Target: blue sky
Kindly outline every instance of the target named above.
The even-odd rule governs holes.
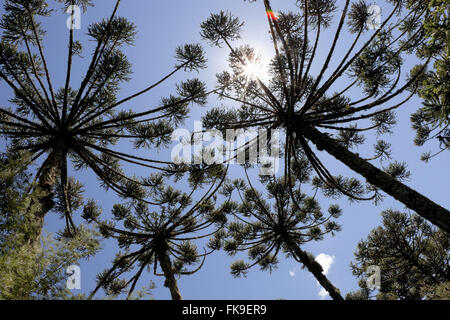
[[[124,97],[141,89],[168,73],[175,63],[174,50],[179,44],[201,42],[198,25],[214,12],[226,9],[246,22],[242,40],[235,44],[248,43],[260,49],[266,57],[272,53],[265,14],[261,1],[253,4],[239,0],[153,0],[122,1],[118,14],[126,17],[136,24],[139,33],[134,47],[126,47],[124,51],[133,65],[133,76],[130,82],[123,85],[119,96]],[[229,272],[229,266],[236,257],[228,257],[222,251],[207,258],[204,268],[195,275],[180,278],[179,286],[184,299],[322,299],[316,280],[295,261],[282,258],[278,268],[272,274],[253,269],[246,278],[234,279]],[[339,203],[343,209],[343,215],[339,220],[343,227],[342,231],[319,242],[308,244],[304,248],[317,256],[334,258],[327,276],[344,294],[357,288],[357,280],[352,276],[349,265],[357,242],[366,237],[369,231],[380,224],[380,211],[390,208],[402,209],[403,205],[387,196],[377,208],[371,203],[350,203],[345,199],[334,201],[322,198],[321,205],[325,209],[332,203]],[[414,97],[397,112],[398,124],[393,135],[384,137],[392,146],[394,159],[408,162],[408,168],[412,174],[407,184],[446,208],[450,207],[449,189],[444,187],[450,176],[448,168],[449,153],[443,153],[428,164],[420,162],[420,154],[436,146],[435,141],[421,149],[413,145],[414,134],[408,116],[420,106],[420,100]],[[208,68],[197,74],[179,74],[156,89],[123,107],[139,111],[156,106],[162,97],[175,92],[175,83],[185,78],[198,77],[205,81],[210,89],[214,86],[215,74],[226,69],[227,49],[212,48],[202,41],[207,53]],[[43,20],[43,25],[48,31],[45,44],[45,51],[54,83],[61,87],[64,82],[67,53],[68,31],[65,26],[67,17],[61,9],[50,18]],[[110,16],[115,0],[94,1],[95,6],[82,15],[81,30],[75,31],[75,36],[85,47],[83,54],[84,58],[75,60],[71,86],[77,87],[80,82],[89,62],[92,44],[87,42],[86,31],[90,23]],[[117,249],[114,242],[106,241],[102,251],[94,258],[81,264],[82,280],[82,292],[88,292],[94,288],[96,274],[109,266]],[[92,172],[70,172],[86,185],[86,198],[93,198],[102,205],[105,217],[118,198],[112,193],[102,190]],[[170,299],[169,290],[163,286],[163,279],[147,273],[138,284],[142,286],[152,280],[156,285],[152,295],[157,299]],[[202,114],[209,108],[228,104],[211,97],[206,107],[193,106],[190,119],[182,127],[192,131],[193,120],[199,120]],[[321,159],[333,173],[354,176],[351,171],[327,155],[320,153]],[[323,35],[316,61],[323,61],[328,53],[336,25]],[[52,232],[59,230],[64,224],[53,213],[46,216],[46,230]],[[352,39],[348,33],[343,33],[336,51],[337,56],[344,55]],[[139,155],[169,159],[171,151],[139,150]],[[369,135],[365,144],[356,151],[368,158],[372,153],[374,137]],[[0,103],[7,106],[12,93],[4,83],[0,82]],[[290,8],[293,1],[271,1],[275,11]],[[231,169],[231,177],[240,177],[244,172],[237,166]],[[128,173],[149,174],[140,168],[130,167]],[[352,90],[351,96],[357,98],[360,90]],[[383,5],[384,1],[379,1],[384,13],[389,7]],[[415,59],[408,59],[407,66],[411,67]],[[174,187],[186,188],[184,182]],[[56,2],[49,1],[52,7]],[[127,147],[121,146],[123,152]],[[347,83],[338,83],[343,86]]]

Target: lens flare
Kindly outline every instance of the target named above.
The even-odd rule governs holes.
[[[266,12],[269,19],[275,21],[279,19],[278,15],[275,13],[270,9],[269,8]]]
[[[263,68],[261,64],[257,61],[248,61],[243,67],[243,72],[245,76],[252,79],[258,77],[262,74],[262,70]]]

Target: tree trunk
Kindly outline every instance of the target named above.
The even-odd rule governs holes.
[[[324,274],[322,266],[315,260],[313,259],[304,251],[296,244],[291,241],[288,241],[287,244],[289,248],[300,261],[314,276],[320,284],[329,294],[333,300],[344,300],[340,293],[339,289],[336,288],[327,278]]]
[[[158,260],[160,264],[165,277],[165,281],[164,286],[168,288],[169,288],[171,294],[172,300],[182,300],[182,297],[177,285],[177,284],[170,259],[170,258],[165,251],[158,253]]]
[[[337,141],[314,128],[309,126],[295,128],[297,135],[302,135],[316,145],[318,150],[324,150],[356,172],[363,176],[369,183],[377,187],[393,197],[424,218],[440,228],[445,232],[450,234],[450,212],[421,194],[400,182],[385,172],[379,169],[338,143]]]
[[[39,210],[35,213],[36,225],[37,230],[35,234],[31,235],[29,241],[33,245],[38,245],[40,241],[40,237],[44,222],[45,215],[53,208],[55,204],[53,199],[54,197],[54,188],[58,180],[61,168],[61,164],[66,156],[66,151],[62,148],[54,148],[52,151],[44,162],[42,172],[39,179],[38,184],[41,193],[37,200],[40,206]]]

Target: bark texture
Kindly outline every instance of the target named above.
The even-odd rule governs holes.
[[[172,300],[182,300],[182,297],[177,284],[170,259],[166,252],[160,252],[158,255],[158,260],[165,277],[165,281],[164,286],[165,286],[169,289],[171,294]]]
[[[289,248],[303,265],[311,272],[323,288],[329,293],[330,297],[334,300],[344,300],[340,293],[339,289],[336,288],[328,279],[324,274],[322,266],[315,260],[312,258],[296,244],[292,242],[287,242]]]
[[[61,170],[61,165],[65,159],[66,153],[64,149],[60,148],[54,148],[44,162],[39,180],[38,185],[42,193],[37,200],[39,202],[40,208],[35,214],[37,231],[35,235],[31,235],[29,242],[34,245],[38,245],[40,241],[40,235],[43,227],[45,215],[51,210],[52,210],[55,204],[53,199],[54,197],[54,188],[58,180]]]
[[[310,126],[299,126],[295,128],[297,135],[302,135],[316,145],[318,150],[324,150],[356,172],[363,176],[369,183],[377,187],[393,197],[424,218],[440,228],[445,232],[450,234],[450,212],[426,197],[414,190],[399,181],[349,150],[327,135]]]

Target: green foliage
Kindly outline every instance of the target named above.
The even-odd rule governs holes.
[[[36,211],[39,210],[39,206],[32,200],[40,193],[37,190],[31,194],[28,193],[31,187],[30,182],[31,176],[25,170],[30,160],[29,154],[22,154],[11,157],[1,154],[0,165],[0,227],[1,225],[0,234],[1,253],[4,254],[11,250],[16,249],[20,244],[28,242],[32,234],[38,234],[39,231],[33,218]]]
[[[429,294],[428,299],[433,300],[450,300],[450,282],[446,282],[437,286],[433,291],[433,292]]]
[[[347,17],[350,31],[358,33],[344,59],[335,61],[338,66],[328,79],[324,78],[325,72],[334,56],[334,48],[337,44],[344,25],[340,24],[336,32],[335,42],[319,74],[314,76],[310,74],[311,69],[317,62],[316,55],[322,28],[327,28],[338,10],[334,1],[296,1],[300,12],[280,12],[278,19],[269,19],[269,28],[276,54],[267,71],[270,80],[263,81],[257,77],[250,77],[243,72],[248,63],[258,62],[258,57],[254,49],[248,45],[233,47],[229,40],[239,39],[243,23],[229,13],[221,12],[213,15],[201,24],[203,38],[218,47],[225,43],[230,50],[229,69],[217,74],[217,87],[219,98],[240,103],[239,108],[231,109],[213,108],[202,119],[204,126],[216,128],[223,131],[227,128],[249,128],[262,129],[285,128],[287,137],[284,153],[286,160],[294,164],[288,167],[288,174],[292,175],[295,167],[306,161],[317,173],[323,187],[334,191],[332,195],[343,194],[354,200],[382,199],[374,186],[365,187],[354,179],[333,176],[309,146],[308,141],[298,134],[303,126],[313,126],[338,132],[334,139],[349,149],[365,143],[364,132],[376,129],[377,135],[390,134],[397,121],[392,107],[365,114],[363,112],[383,104],[406,90],[418,75],[404,85],[398,84],[404,68],[402,61],[403,47],[398,41],[412,42],[415,38],[406,31],[399,37],[392,37],[395,28],[386,27],[379,30],[355,53],[353,49],[360,39],[361,33],[368,30],[367,23],[369,4],[361,0],[342,10],[342,18]],[[355,80],[344,91],[329,93],[331,87],[344,73]],[[389,145],[383,142],[376,142],[374,156],[367,160],[390,158]],[[354,101],[343,94],[356,85],[362,86],[362,98]],[[414,22],[419,21],[423,13],[418,6]],[[300,160],[293,155],[300,149],[306,158]],[[404,6],[397,3],[389,19]],[[373,126],[358,125],[365,119],[370,119]],[[271,10],[270,1],[264,1],[264,9]],[[369,198],[364,195],[371,190],[376,192]],[[408,96],[397,107],[408,101]],[[403,25],[400,18],[397,26]],[[408,4],[412,9],[414,4]],[[365,104],[370,99],[374,100]]]
[[[28,299],[75,299],[83,297],[74,295],[66,286],[66,280],[68,276],[66,272],[67,267],[77,264],[82,260],[92,257],[99,249],[98,233],[91,229],[81,226],[77,230],[76,235],[71,238],[49,235],[42,238],[42,247],[30,241],[32,233],[40,233],[40,229],[35,227],[35,214],[39,212],[39,207],[36,200],[36,192],[29,193],[31,185],[30,176],[24,169],[30,159],[25,154],[23,158],[3,159],[0,164],[0,183],[2,187],[0,194],[0,271],[0,299],[15,300]]]
[[[396,50],[396,48],[390,45],[393,40],[393,38],[391,34],[387,32],[380,32],[375,39],[361,54],[355,61],[350,69],[351,76],[357,78],[359,84],[363,85],[365,93],[370,97],[375,96],[375,97],[384,92],[391,87],[395,80],[399,70],[401,69],[402,63],[401,57]]]
[[[333,14],[337,9],[336,4],[336,0],[328,1],[330,0],[315,0],[311,1],[297,0],[296,2],[300,9],[305,13],[305,17],[307,14],[308,20],[308,24],[312,26],[322,26],[328,28],[331,23],[333,18]]]
[[[206,59],[202,47],[198,44],[185,44],[185,45],[177,47],[176,52],[176,59],[181,64],[176,66],[183,66],[184,70],[192,71],[206,68]]]
[[[433,61],[433,69],[429,70],[419,79],[418,88],[418,94],[423,100],[423,106],[418,109],[411,117],[412,124],[416,132],[415,144],[421,146],[431,139],[436,138],[440,140],[440,150],[433,154],[424,154],[422,159],[426,161],[445,150],[449,150],[450,142],[447,129],[450,124],[450,76],[448,71],[450,68],[450,34],[448,30],[450,29],[449,10],[448,1],[442,0],[434,0],[428,1],[427,16],[419,27],[423,27],[423,41],[416,49],[416,54],[420,57],[432,55]]]
[[[228,12],[221,11],[217,14],[212,14],[206,21],[201,24],[202,31],[201,32],[201,36],[206,39],[212,44],[220,46],[221,42],[226,41],[230,41],[235,40],[240,38],[240,32],[242,27],[245,23],[240,22],[238,18],[234,17]]]
[[[219,207],[216,203],[216,198],[211,197],[221,184],[226,172],[220,171],[222,176],[211,170],[208,177],[208,171],[201,171],[205,176],[198,180],[191,193],[185,193],[168,185],[162,175],[152,175],[143,181],[146,187],[141,187],[143,194],[140,200],[129,199],[126,203],[119,203],[114,205],[112,210],[113,220],[101,220],[99,207],[92,200],[87,202],[83,217],[98,224],[103,237],[115,239],[121,251],[116,255],[112,267],[104,271],[97,276],[97,286],[91,294],[91,299],[101,287],[108,294],[118,295],[126,291],[130,299],[144,270],[153,271],[155,275],[160,275],[165,277],[166,286],[177,291],[175,275],[189,275],[195,273],[203,266],[206,256],[221,248],[225,234],[223,230],[227,222],[226,213],[230,211],[230,206],[225,202]],[[212,180],[213,191],[207,191],[199,202],[193,203],[194,192],[208,179]],[[196,242],[202,239],[208,240],[208,251],[204,248],[204,253],[200,252]],[[128,280],[128,272],[134,273]],[[196,268],[190,270],[191,265]]]
[[[57,0],[58,2],[66,4],[65,5],[65,6],[66,11],[68,7],[72,5],[80,6],[85,13],[89,6],[90,7],[94,6],[93,1],[94,0]]]
[[[0,163],[0,299],[58,299],[85,298],[72,295],[64,286],[66,267],[93,256],[100,247],[96,232],[83,226],[76,227],[72,220],[73,213],[82,208],[82,218],[97,224],[102,237],[115,239],[120,249],[110,268],[99,274],[91,299],[101,287],[110,298],[118,297],[127,290],[130,299],[143,272],[153,270],[155,275],[164,276],[171,291],[176,287],[175,276],[192,274],[202,267],[206,256],[222,248],[231,256],[246,251],[250,264],[241,259],[231,264],[231,275],[244,277],[253,266],[271,272],[277,268],[279,254],[283,253],[301,263],[316,276],[324,273],[312,255],[301,250],[302,245],[341,231],[337,220],[343,212],[338,205],[331,205],[325,212],[315,197],[319,188],[329,198],[346,196],[351,200],[380,200],[379,186],[365,185],[356,179],[331,174],[308,143],[306,131],[317,128],[324,129],[337,145],[350,149],[366,143],[363,133],[372,130],[378,135],[392,133],[396,120],[394,111],[417,93],[424,99],[424,106],[411,117],[417,133],[416,143],[422,145],[438,127],[442,151],[450,146],[447,128],[449,111],[448,58],[448,6],[445,1],[389,1],[394,7],[384,24],[361,44],[362,34],[368,32],[369,4],[365,1],[348,2],[337,11],[337,1],[297,0],[298,12],[280,12],[276,18],[269,17],[268,22],[275,53],[268,69],[269,80],[265,83],[255,75],[246,74],[245,68],[261,59],[248,44],[233,48],[232,41],[240,39],[244,23],[227,11],[213,14],[201,25],[201,37],[212,45],[230,49],[229,69],[218,74],[215,91],[221,99],[239,103],[236,109],[219,107],[209,110],[203,118],[204,126],[224,131],[229,128],[284,129],[285,174],[282,178],[266,177],[260,179],[266,190],[257,191],[250,182],[225,180],[226,169],[215,164],[180,165],[116,151],[111,148],[124,140],[131,141],[135,149],[157,149],[168,145],[173,131],[188,117],[191,104],[206,106],[208,93],[205,83],[194,77],[177,83],[174,94],[162,98],[159,106],[139,112],[118,107],[150,91],[179,71],[193,72],[206,68],[206,59],[200,44],[183,44],[175,49],[175,68],[158,81],[127,97],[119,98],[121,84],[131,80],[132,67],[123,51],[123,46],[135,44],[136,26],[125,18],[117,16],[118,0],[110,17],[89,26],[87,34],[96,46],[80,87],[70,88],[71,71],[84,47],[69,30],[66,82],[54,89],[43,48],[45,32],[39,20],[53,13],[44,0],[6,0],[0,26],[3,32],[0,44],[0,77],[13,91],[12,108],[0,107],[0,135],[11,142],[9,149],[11,156],[27,150],[24,158],[10,157]],[[386,210],[383,214],[383,226],[373,231],[367,240],[359,243],[353,271],[360,280],[361,291],[348,294],[347,299],[370,299],[373,292],[363,282],[367,265],[380,265],[385,278],[377,299],[448,299],[448,235],[431,227],[419,217]],[[67,175],[68,159],[76,170],[91,169],[99,179],[102,187],[116,192],[124,201],[113,206],[111,219],[101,221],[102,209],[92,200],[84,201],[82,184]],[[66,229],[57,236],[42,238],[42,248],[36,245],[45,212],[43,201],[48,198],[57,203],[49,207],[66,219]],[[320,33],[339,17],[335,35],[323,64],[317,65]],[[146,178],[129,177],[120,167],[124,162],[163,172]],[[405,163],[394,161],[383,170],[397,180],[408,179],[410,175]],[[410,76],[404,82],[401,75],[405,74],[404,55],[415,51],[421,63],[409,71]],[[377,139],[374,159],[391,159],[390,144]],[[164,184],[169,177],[178,182],[186,174],[192,193],[186,193]],[[80,5],[85,12],[94,2],[89,0],[58,0],[66,10],[70,5]],[[33,181],[24,169],[43,156],[44,160]],[[206,184],[212,185],[198,203],[193,203],[193,193]],[[350,45],[339,40],[345,27],[355,36]],[[301,185],[310,182],[315,192],[312,197],[302,192]],[[337,45],[345,45],[345,58],[334,59]],[[344,94],[350,89],[358,90],[361,96],[354,100]],[[334,90],[344,76],[354,82]],[[216,193],[219,188],[226,200],[218,205]],[[151,290],[151,286],[134,295],[140,299]],[[198,240],[206,240],[207,246],[201,253]],[[271,11],[270,1],[264,0],[264,10]],[[434,70],[426,71],[429,61],[434,61]],[[231,200],[237,192],[240,202]],[[398,98],[394,105],[384,105]]]
[[[420,217],[414,214],[410,215],[398,211],[389,210],[382,212],[383,225],[372,230],[367,239],[359,242],[355,254],[356,260],[351,265],[354,275],[358,277],[361,290],[348,295],[347,299],[368,299],[374,297],[378,299],[406,299],[410,300],[427,299],[448,299],[448,285],[450,272],[449,267],[449,251],[450,247],[449,236],[444,232],[431,226]],[[371,274],[366,274],[367,266],[377,266],[381,268],[381,289],[377,292],[367,287],[366,280]]]
[[[416,93],[420,93],[421,80],[426,76],[426,70],[436,53],[430,49],[417,57],[418,64],[410,69],[409,64],[404,63],[405,58],[427,42],[421,24],[429,17],[428,2],[387,0],[388,12],[383,12],[382,23],[375,31],[369,23],[371,4],[366,1],[345,1],[340,3],[332,1],[300,0],[295,2],[299,10],[281,13],[275,17],[268,14],[268,30],[272,40],[274,56],[266,70],[266,77],[244,72],[251,66],[258,63],[259,58],[256,50],[248,45],[234,46],[230,40],[240,38],[243,25],[238,18],[223,12],[213,15],[201,24],[201,36],[212,45],[219,47],[225,44],[229,51],[228,68],[217,74],[216,92],[220,98],[238,106],[223,111],[217,108],[210,111],[202,119],[204,126],[224,131],[228,129],[283,130],[284,140],[282,152],[286,169],[285,175],[291,177],[295,175],[294,168],[307,165],[315,171],[318,177],[313,180],[313,187],[323,189],[325,196],[336,197],[344,195],[353,201],[372,200],[378,204],[382,199],[381,189],[437,225],[448,227],[447,210],[423,198],[427,205],[416,206],[411,199],[415,195],[398,180],[408,178],[409,173],[398,161],[386,169],[394,179],[389,180],[382,170],[369,163],[370,160],[391,158],[390,145],[377,138],[374,156],[365,158],[356,153],[343,151],[361,146],[366,143],[364,134],[371,132],[377,136],[394,133],[393,128],[396,123],[395,110],[406,104]],[[333,174],[326,163],[321,159],[319,151],[324,150],[372,183],[365,185],[356,179]],[[322,30],[327,27],[335,20],[334,37],[325,39]],[[266,12],[274,12],[270,0],[258,1]],[[319,53],[320,45],[330,45],[324,57]],[[448,130],[445,138],[441,137],[444,146],[450,145]],[[431,216],[429,211],[432,206],[439,212],[436,218]],[[240,151],[248,155],[253,144],[249,144]],[[346,27],[352,35],[343,39]],[[392,184],[396,184],[399,188],[392,188]],[[380,175],[387,179],[377,179]],[[300,160],[299,153],[305,158]]]
[[[315,197],[309,197],[296,189],[291,196],[290,185],[298,186],[294,179],[269,177],[264,177],[263,182],[267,192],[266,196],[254,189],[251,183],[248,187],[243,180],[236,180],[226,183],[222,188],[221,193],[229,197],[235,191],[241,202],[232,206],[227,213],[237,218],[227,225],[227,236],[223,249],[232,256],[239,252],[248,252],[248,257],[252,262],[237,261],[231,265],[231,272],[235,277],[246,274],[251,267],[258,265],[262,271],[273,271],[278,263],[278,253],[283,252],[295,258],[297,254],[295,249],[309,242],[323,240],[325,235],[340,231],[340,226],[335,220],[343,213],[338,205],[331,205],[328,210],[328,214],[324,213]]]
[[[385,170],[388,174],[401,181],[404,180],[408,180],[411,174],[410,171],[407,170],[407,166],[406,162],[401,162],[403,163],[398,162],[394,162],[390,164],[389,165]]]
[[[368,30],[367,21],[370,16],[369,9],[369,4],[363,0],[358,1],[351,4],[351,8],[348,15],[349,19],[347,23],[349,27],[351,33],[358,33],[363,31]]]
[[[111,16],[88,26],[87,35],[93,42],[95,47],[81,84],[76,88],[71,87],[72,70],[82,57],[83,47],[73,30],[68,30],[69,38],[65,75],[65,82],[58,84],[50,73],[44,45],[45,31],[41,22],[42,17],[53,14],[45,0],[24,1],[20,0],[6,0],[4,6],[4,14],[0,21],[3,36],[0,45],[0,77],[11,90],[13,96],[10,100],[12,108],[0,107],[0,137],[10,140],[11,150],[25,150],[31,153],[33,161],[29,164],[41,163],[41,167],[37,170],[36,181],[48,194],[38,199],[44,215],[54,207],[55,194],[61,205],[54,210],[66,217],[67,230],[75,228],[72,221],[72,212],[80,206],[82,188],[67,177],[67,168],[71,163],[76,170],[89,169],[100,179],[100,186],[107,190],[111,189],[123,197],[132,196],[139,199],[137,179],[128,177],[120,168],[124,163],[138,165],[174,175],[180,173],[167,168],[172,163],[137,156],[133,152],[123,153],[112,149],[121,141],[131,141],[135,148],[159,148],[170,144],[172,131],[187,118],[190,104],[205,105],[207,93],[205,84],[197,79],[182,81],[176,87],[176,94],[161,99],[161,105],[136,112],[122,109],[122,105],[150,91],[180,71],[198,71],[206,67],[206,59],[200,44],[185,44],[175,49],[176,64],[170,72],[154,83],[127,97],[119,97],[121,85],[131,80],[132,67],[123,51],[123,47],[133,45],[137,34],[135,24],[117,14],[120,1],[116,1]],[[94,2],[89,0],[58,0],[66,10],[70,5],[79,5],[85,12]]]

